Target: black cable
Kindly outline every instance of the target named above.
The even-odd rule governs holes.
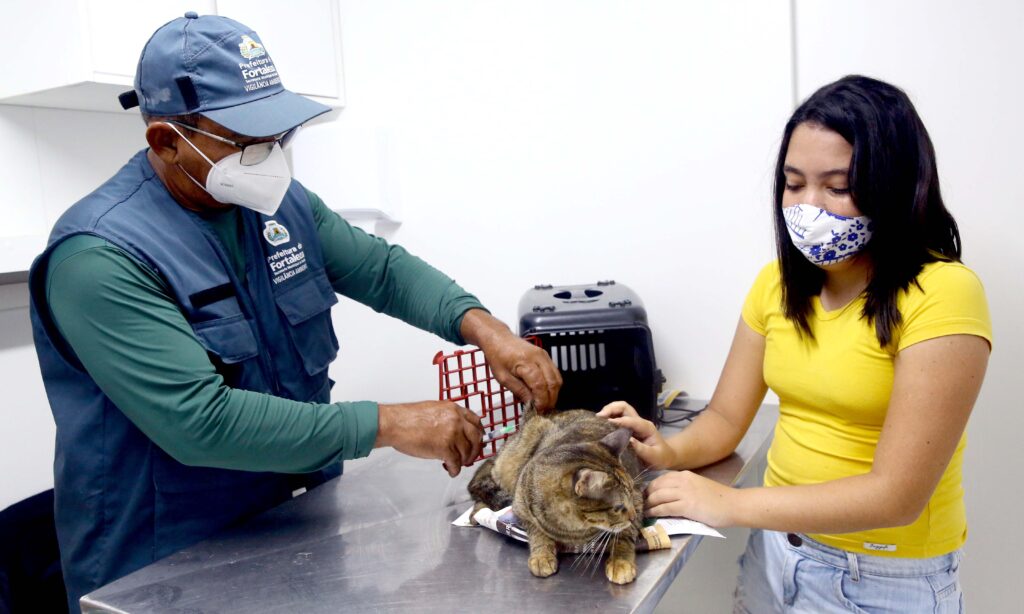
[[[659,405],[658,419],[660,424],[675,424],[687,421],[691,421],[708,407],[708,405],[706,405],[700,409],[694,410],[672,408],[668,408],[669,411],[673,411],[684,412],[685,415],[670,420],[665,418],[666,408]]]

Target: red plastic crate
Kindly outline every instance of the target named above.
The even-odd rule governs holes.
[[[495,379],[482,351],[478,349],[458,350],[451,354],[437,353],[432,362],[438,366],[439,384],[439,400],[451,400],[480,416],[485,433],[511,425],[518,429],[523,410],[522,403],[515,400],[513,394]],[[494,456],[512,433],[498,435],[491,441],[485,444],[478,460]]]

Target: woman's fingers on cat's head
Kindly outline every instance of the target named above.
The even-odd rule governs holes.
[[[653,423],[637,416],[622,416],[618,417],[609,418],[609,421],[617,426],[629,428],[638,439],[645,440],[653,435],[657,433],[657,429]]]
[[[637,439],[633,438],[630,443],[633,450],[636,455],[645,465],[658,469],[666,468],[669,465],[664,460],[662,452],[659,448],[645,444]]]
[[[604,406],[597,414],[599,417],[612,418],[627,416],[638,416],[637,412],[631,405],[624,401],[614,401]]]

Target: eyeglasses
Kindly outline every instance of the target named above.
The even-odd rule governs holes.
[[[172,120],[165,120],[166,122],[206,136],[213,139],[233,146],[241,150],[240,165],[247,166],[256,165],[266,160],[273,150],[274,144],[279,144],[283,148],[287,147],[298,132],[301,126],[297,126],[273,138],[273,140],[246,144],[238,143],[218,135],[205,131],[193,126]]]

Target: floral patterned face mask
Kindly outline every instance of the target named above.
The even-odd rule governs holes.
[[[794,244],[811,263],[821,266],[828,266],[849,258],[859,253],[868,242],[872,234],[872,222],[867,216],[848,217],[837,215],[810,204],[797,204],[783,209],[783,214],[790,237]]]

